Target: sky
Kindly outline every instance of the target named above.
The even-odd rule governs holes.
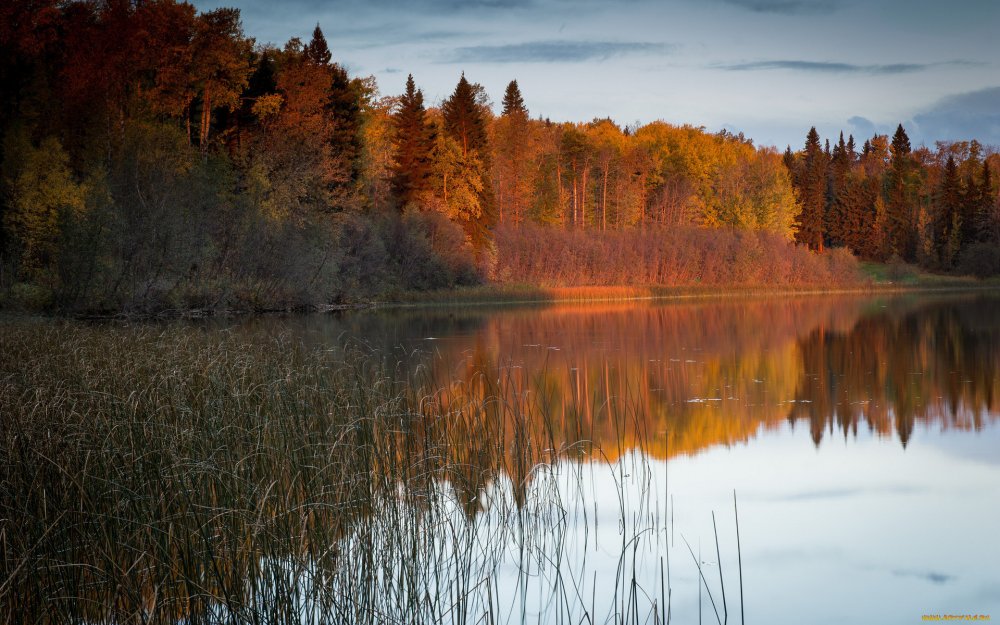
[[[516,78],[532,117],[579,122],[608,117],[623,125],[661,121],[742,132],[760,145],[800,148],[811,125],[833,140],[841,130],[863,140],[878,132],[891,134],[902,122],[914,145],[973,139],[1000,147],[1000,2],[993,0],[282,0],[194,0],[200,10],[232,5],[241,9],[246,34],[261,43],[284,44],[291,36],[307,40],[319,22],[335,58],[354,75],[375,76],[383,96],[401,93],[409,72],[432,106],[449,96],[461,74],[485,87],[498,111],[505,86]]]

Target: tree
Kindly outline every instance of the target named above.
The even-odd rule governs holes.
[[[515,79],[508,84],[503,101],[503,113],[493,124],[493,181],[499,222],[511,221],[516,226],[523,221],[533,190],[533,175],[537,170],[537,142],[533,136],[527,110]]]
[[[232,111],[238,106],[240,97],[248,83],[248,79],[253,70],[251,59],[253,40],[244,37],[238,9],[223,8],[200,14],[196,19],[192,45],[192,79],[201,98],[201,113],[199,135],[199,147],[203,152],[207,150],[210,131],[212,111],[214,107],[225,107]]]
[[[796,188],[801,206],[801,210],[797,222],[796,240],[814,250],[822,252],[824,245],[824,215],[826,203],[826,180],[827,158],[820,144],[820,138],[814,126],[807,135],[802,165],[796,180]]]
[[[517,82],[516,80],[512,80],[506,88],[503,100],[503,104],[502,117],[521,117],[526,119],[528,115],[528,111],[526,107]]]
[[[21,278],[50,286],[55,278],[55,267],[60,248],[61,226],[64,211],[79,213],[83,211],[86,191],[84,186],[76,182],[69,167],[69,157],[55,137],[46,137],[36,146],[31,144],[26,132],[22,130],[8,135],[3,148],[6,158],[16,154],[19,162],[12,164],[5,158],[5,164],[14,168],[5,172],[4,184],[10,197],[10,209],[4,213],[4,229],[11,234],[18,245]]]
[[[466,186],[477,189],[479,209],[474,216],[461,222],[475,249],[482,250],[488,239],[490,230],[497,221],[495,202],[492,183],[486,179],[490,168],[485,106],[477,99],[482,90],[478,85],[474,86],[462,74],[454,92],[442,105],[443,131],[459,145],[464,162],[478,161],[480,168],[467,167],[462,169],[466,174],[479,176],[483,179],[467,181]],[[466,213],[472,216],[473,210]]]
[[[886,177],[886,203],[889,241],[893,252],[908,261],[915,261],[916,249],[916,211],[915,190],[914,163],[911,155],[910,141],[904,129],[900,123],[893,137],[891,145],[891,164]]]
[[[961,236],[962,191],[957,166],[954,158],[950,154],[945,165],[936,199],[936,206],[932,222],[933,226],[935,250],[937,258],[943,268],[950,268],[958,252],[957,246]]]
[[[399,209],[403,210],[409,204],[419,202],[423,195],[429,191],[432,166],[431,155],[434,145],[434,136],[426,121],[426,112],[421,91],[416,89],[412,75],[408,75],[406,86],[406,90],[400,98],[398,106],[393,116],[393,124],[395,132],[394,153],[392,172],[392,189]]]
[[[332,56],[325,38],[318,22],[315,28],[310,41],[306,46],[304,52],[309,61],[317,65],[326,66],[331,62]]]

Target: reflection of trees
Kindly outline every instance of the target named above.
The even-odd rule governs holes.
[[[796,403],[789,420],[808,419],[814,440],[818,444],[826,431],[838,430],[856,434],[862,422],[879,434],[896,433],[905,447],[917,421],[940,423],[943,428],[980,429],[986,420],[998,412],[997,392],[1000,388],[1000,330],[991,316],[992,300],[967,300],[960,302],[938,302],[916,309],[888,310],[862,318],[849,332],[831,332],[820,326],[798,342],[804,367],[796,393]]]
[[[424,365],[404,389],[372,358],[304,348],[256,322],[241,333],[203,332],[199,329],[66,326],[37,329],[0,326],[0,537],[0,601],[0,621],[93,622],[197,620],[216,606],[266,622],[295,621],[296,613],[264,614],[265,604],[313,602],[335,613],[378,601],[377,590],[401,558],[433,563],[434,528],[454,527],[437,498],[446,489],[467,519],[476,519],[489,497],[506,497],[519,510],[538,498],[539,466],[567,458],[616,460],[625,450],[637,448],[659,458],[747,440],[761,429],[807,420],[816,444],[830,432],[896,434],[905,445],[918,421],[975,430],[999,413],[1000,331],[987,302],[972,299],[893,303],[866,313],[867,299],[798,299],[656,306],[610,305],[602,309],[562,307],[455,320],[457,336],[436,343],[435,366]],[[307,592],[290,582],[290,566],[295,574],[323,581]],[[436,567],[407,570],[418,590]],[[357,588],[372,595],[321,594],[329,589]]]
[[[905,446],[917,420],[938,422],[944,427],[979,428],[988,414],[996,413],[998,331],[992,327],[987,305],[979,301],[898,302],[865,314],[870,299],[813,299],[660,306],[611,305],[596,315],[593,308],[557,307],[540,313],[496,315],[469,341],[453,343],[451,351],[439,353],[437,363],[461,362],[442,374],[448,385],[424,381],[442,411],[483,404],[492,396],[502,398],[495,417],[541,449],[561,449],[582,441],[594,443],[588,448],[613,458],[626,449],[640,448],[659,457],[745,441],[764,428],[807,419],[817,445],[827,430],[857,434],[861,423],[883,436],[895,432]],[[540,453],[531,462],[545,461]]]

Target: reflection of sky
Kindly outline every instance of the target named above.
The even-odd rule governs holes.
[[[839,131],[854,132],[860,143],[874,132],[889,132],[904,121],[916,142],[975,138],[1000,145],[1000,81],[997,77],[995,30],[1000,21],[1000,4],[989,0],[623,0],[288,0],[195,0],[200,9],[234,4],[242,10],[248,35],[281,45],[293,35],[307,39],[317,21],[323,26],[335,57],[355,74],[376,76],[384,93],[399,94],[410,72],[433,105],[449,95],[463,70],[471,80],[482,83],[497,104],[509,79],[518,79],[531,113],[562,121],[586,121],[608,116],[623,124],[659,120],[743,131],[762,144],[801,146],[808,127],[815,124],[826,137]]]
[[[1000,544],[992,535],[995,520],[1000,517],[1000,429],[993,425],[979,432],[939,432],[935,426],[919,426],[905,451],[893,442],[866,435],[836,445],[832,440],[818,449],[811,446],[807,428],[765,433],[746,446],[710,450],[696,457],[670,460],[671,487],[677,506],[678,522],[690,527],[705,526],[710,509],[716,509],[723,541],[733,534],[731,499],[734,487],[739,497],[746,608],[756,622],[846,623],[851,622],[914,623],[924,614],[998,614],[1000,604]],[[987,465],[976,458],[990,458]]]
[[[723,609],[712,513],[717,524],[729,622],[741,622],[738,557],[742,557],[743,597],[747,622],[778,624],[914,623],[925,614],[1000,614],[1000,544],[989,535],[1000,513],[1000,466],[967,459],[964,454],[942,453],[940,439],[961,439],[964,451],[988,455],[1000,445],[1000,428],[994,425],[976,433],[942,433],[922,425],[906,449],[884,438],[862,435],[856,440],[814,448],[806,428],[772,430],[746,444],[662,462],[629,453],[611,464],[566,462],[535,468],[522,525],[504,512],[511,504],[509,480],[502,476],[480,497],[486,508],[467,526],[460,506],[444,503],[453,522],[432,521],[438,541],[432,553],[440,579],[479,579],[468,605],[473,613],[495,604],[500,622],[587,622],[585,610],[595,622],[618,622],[613,616],[637,609],[640,622],[646,622],[654,602],[661,605],[661,570],[670,572],[672,623],[698,623],[698,572],[691,553],[700,554],[704,575],[721,614]],[[715,622],[707,593],[702,593],[702,622]],[[737,554],[733,490],[739,497],[740,550]],[[628,597],[634,575],[637,591],[634,603]],[[447,501],[450,490],[446,485],[438,493]]]

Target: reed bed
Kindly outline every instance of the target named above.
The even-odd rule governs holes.
[[[457,382],[431,366],[407,372],[386,365],[384,356],[350,343],[311,349],[282,335],[244,334],[177,324],[143,326],[19,321],[0,324],[0,623],[668,623],[671,617],[668,487],[640,447],[657,433],[633,431],[640,422],[628,401],[615,417],[628,451],[598,449],[582,431],[566,440],[548,420],[544,398],[514,392],[508,376],[479,374]],[[606,457],[615,490],[601,495],[587,475]],[[613,528],[617,545],[596,544],[601,522]],[[615,519],[603,518],[593,501],[611,496]],[[701,573],[702,584],[720,601],[720,591]]]

